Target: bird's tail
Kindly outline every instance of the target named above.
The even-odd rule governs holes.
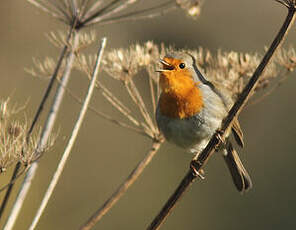
[[[228,141],[225,147],[224,153],[223,156],[228,168],[230,172],[234,183],[237,189],[241,192],[245,192],[250,189],[252,188],[252,182],[250,177],[247,171],[244,167],[236,151],[233,147],[231,143]]]

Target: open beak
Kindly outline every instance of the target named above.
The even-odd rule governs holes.
[[[169,63],[168,63],[162,59],[160,59],[160,63],[163,65],[163,69],[157,70],[155,71],[158,72],[163,72],[170,71],[174,69],[174,66]]]

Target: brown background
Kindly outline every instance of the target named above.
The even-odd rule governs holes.
[[[295,217],[296,204],[295,191],[296,187],[295,146],[296,127],[295,122],[295,89],[296,81],[294,72],[278,90],[259,104],[250,107],[241,114],[240,119],[245,133],[246,147],[239,152],[253,179],[254,187],[249,193],[242,196],[234,188],[220,156],[213,157],[206,168],[206,180],[194,184],[187,193],[162,228],[163,230],[196,229],[290,229],[296,228]],[[131,171],[150,146],[150,141],[145,138],[109,123],[89,112],[83,125],[69,161],[37,229],[47,230],[58,229],[77,229],[90,215],[106,199]],[[128,46],[136,42],[154,41],[158,43],[172,44],[180,48],[194,48],[202,46],[213,51],[218,49],[248,52],[262,52],[265,45],[269,45],[284,19],[286,12],[285,8],[270,0],[259,0],[239,1],[235,0],[221,1],[205,1],[201,16],[196,22],[186,16],[183,11],[179,10],[160,18],[144,21],[92,28],[97,32],[98,37],[108,36],[108,49]],[[60,24],[24,1],[2,1],[0,7],[1,34],[0,39],[0,97],[5,98],[12,95],[13,101],[23,104],[30,97],[26,114],[29,119],[34,115],[48,81],[34,78],[24,72],[24,67],[32,67],[32,57],[43,58],[47,56],[57,57],[58,52],[45,38],[46,32],[64,29]],[[160,209],[186,172],[191,156],[171,145],[165,144],[141,177],[111,211],[102,220],[94,229],[144,229]],[[28,228],[63,150],[79,110],[79,105],[66,95],[56,127],[59,132],[59,136],[53,150],[42,158],[39,170],[23,208],[15,229],[22,230]],[[76,72],[71,80],[70,88],[78,94],[83,95],[88,82]],[[119,118],[119,114],[97,94],[92,101],[93,105]],[[294,25],[285,43],[295,45],[296,34]],[[5,182],[11,173],[11,169],[6,176],[1,176],[1,184]],[[109,85],[118,89],[117,82],[110,80]]]

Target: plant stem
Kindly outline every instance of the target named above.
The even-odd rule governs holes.
[[[58,62],[50,81],[42,99],[40,104],[34,117],[26,138],[26,140],[27,144],[29,140],[33,130],[36,124],[39,119],[44,107],[44,106],[48,99],[54,83],[56,79],[61,66],[64,58],[68,49],[68,44],[71,38],[73,32],[73,28],[71,28],[66,41],[67,44],[64,46],[59,58]],[[0,220],[2,216],[10,196],[12,190],[14,185],[14,182],[18,174],[19,170],[21,167],[21,162],[17,162],[12,176],[10,180],[10,185],[9,185],[3,200],[1,204],[0,211]]]
[[[74,52],[78,45],[79,37],[79,33],[73,31],[73,43],[71,52],[67,55],[67,61],[64,73],[52,103],[50,111],[47,118],[46,122],[42,131],[41,137],[38,144],[36,152],[36,157],[40,154],[46,146],[48,140],[52,131],[59,109],[64,95],[65,89],[69,80],[75,56]],[[11,230],[13,227],[23,204],[24,200],[31,185],[31,183],[36,173],[38,166],[38,162],[36,161],[32,163],[32,164],[26,174],[23,182],[20,189],[13,207],[8,219],[5,225],[4,230]]]
[[[121,197],[128,189],[137,179],[141,174],[145,168],[150,162],[161,146],[163,142],[163,140],[154,140],[151,148],[146,155],[144,159],[140,162],[138,164],[136,167],[127,178],[117,189],[105,202],[89,219],[85,224],[80,227],[80,230],[88,230],[92,229],[99,220],[112,208]]]
[[[270,60],[275,51],[279,46],[295,18],[295,3],[290,2],[288,14],[280,30],[276,36],[270,47],[248,83],[233,106],[232,107],[222,125],[221,129],[214,134],[209,142],[205,148],[200,154],[195,156],[192,161],[190,169],[177,188],[166,203],[147,229],[148,230],[155,230],[159,229],[161,225],[168,216],[172,210],[175,206],[177,201],[181,198],[184,193],[194,181],[198,176],[197,172],[204,166],[217,147],[222,141],[225,137],[226,131],[231,125],[233,120],[240,112],[249,98],[252,92],[255,88],[259,78]]]
[[[46,192],[39,208],[29,229],[30,230],[34,230],[38,223],[42,214],[43,213],[48,202],[54,190],[61,175],[66,164],[66,163],[76,139],[81,126],[85,116],[90,100],[92,96],[95,85],[97,78],[98,72],[105,46],[106,46],[106,38],[103,38],[102,40],[100,49],[99,49],[96,62],[87,93],[79,115],[76,123],[73,129],[72,134],[69,140],[68,144],[60,161],[56,171],[50,183]]]

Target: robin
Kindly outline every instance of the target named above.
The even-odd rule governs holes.
[[[156,114],[157,125],[167,140],[193,153],[199,153],[205,148],[211,137],[221,126],[222,121],[226,116],[233,102],[226,90],[220,87],[215,86],[203,76],[197,67],[195,58],[190,54],[183,52],[176,52],[167,55],[160,61],[163,68],[159,70],[160,74],[159,83],[162,91],[158,103]],[[252,182],[237,153],[228,138],[226,140],[222,147],[223,151],[223,156],[230,172],[236,188],[241,192],[246,191],[252,187]],[[231,128],[226,133],[228,137],[232,131],[239,146],[243,147],[243,134],[237,119],[235,119]]]

